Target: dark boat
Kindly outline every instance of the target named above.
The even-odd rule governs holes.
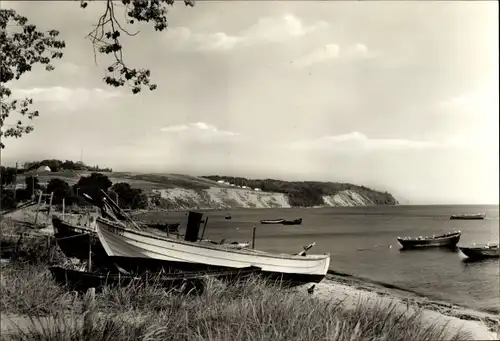
[[[450,216],[450,220],[481,220],[485,218],[486,214],[484,213],[477,213],[475,214],[458,214],[452,215]]]
[[[160,230],[161,231],[169,233],[174,233],[179,232],[180,221],[176,223],[166,224],[152,223],[144,224],[148,227]]]
[[[92,253],[92,262],[98,262],[107,258],[107,254],[98,239],[96,232],[87,227],[72,225],[55,216],[52,218],[52,222],[54,229],[54,235],[60,248],[67,257],[72,258],[77,258],[80,260],[88,260],[89,254],[89,246]]]
[[[302,223],[302,218],[298,218],[300,219],[290,220],[285,220],[281,223],[284,225],[301,225]]]
[[[460,239],[461,233],[460,231],[456,232],[448,233],[441,235],[429,237],[405,237],[403,238],[397,237],[398,242],[405,248],[410,248],[433,247],[456,247]]]
[[[231,215],[227,215],[226,214],[225,219],[230,220],[228,219],[232,219]]]
[[[67,269],[58,266],[54,266],[49,269],[56,282],[61,285],[68,286],[71,290],[85,291],[91,288],[99,289],[105,286],[127,286],[134,283],[146,283],[168,289],[179,288],[185,287],[188,291],[193,288],[200,294],[203,290],[205,280],[210,277],[228,281],[234,281],[260,272],[260,268],[256,267],[251,267],[234,270],[205,272],[175,273],[163,275],[153,274],[146,274],[141,276],[125,275],[118,273],[96,273]]]
[[[277,219],[271,220],[261,220],[260,223],[263,224],[282,224],[285,219],[281,218]]]
[[[500,257],[500,249],[498,244],[487,244],[482,246],[464,247],[459,247],[460,251],[470,259],[476,260],[490,258],[496,258]]]

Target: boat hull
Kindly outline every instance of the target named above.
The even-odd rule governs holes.
[[[482,213],[480,214],[458,215],[454,215],[450,216],[450,220],[480,220],[485,219],[486,214]]]
[[[297,281],[307,282],[311,281],[318,282],[322,280],[328,271],[330,255],[316,255],[300,256],[280,254],[275,254],[249,249],[236,249],[219,245],[213,245],[189,242],[182,240],[157,236],[146,232],[129,230],[102,219],[97,219],[97,232],[100,240],[108,256],[119,265],[127,268],[140,267],[151,268],[155,263],[157,267],[171,267],[183,269],[188,268],[198,268],[202,267],[225,269],[243,268],[252,266],[261,268],[263,274],[269,277]]]
[[[285,220],[281,223],[284,225],[301,225],[302,223],[302,218],[298,219],[288,221],[290,220]]]
[[[282,219],[276,219],[274,220],[261,220],[260,223],[263,224],[281,224],[286,220]]]
[[[458,243],[460,239],[461,235],[460,233],[455,233],[447,236],[431,238],[422,238],[424,239],[412,238],[407,239],[401,238],[397,238],[398,242],[402,245],[402,247],[407,249],[412,248],[440,247],[444,247],[455,248]]]
[[[68,286],[71,290],[85,291],[91,288],[100,289],[105,286],[115,286],[122,287],[130,285],[134,283],[147,283],[169,289],[175,288],[179,288],[186,284],[189,287],[193,287],[198,289],[202,289],[204,280],[209,277],[217,278],[221,280],[232,281],[240,279],[260,272],[260,268],[249,268],[227,271],[197,273],[180,273],[161,276],[154,275],[150,276],[140,276],[124,275],[112,273],[94,273],[67,269],[57,266],[48,268],[53,277],[58,284]]]
[[[470,259],[477,259],[496,258],[500,257],[500,250],[497,246],[497,248],[471,247],[459,247],[460,251]]]
[[[106,258],[107,254],[99,241],[96,233],[87,228],[72,225],[65,222],[59,218],[53,216],[52,221],[54,229],[54,236],[56,237],[57,243],[60,248],[65,255],[70,258],[76,258],[82,260],[88,260],[89,254],[89,247],[92,252],[93,262],[97,262]]]

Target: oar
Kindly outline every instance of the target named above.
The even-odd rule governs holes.
[[[306,251],[307,251],[313,247],[314,245],[315,247],[315,242],[312,243],[308,245],[309,246],[304,247],[302,251],[297,254],[297,256],[304,256],[306,255]]]

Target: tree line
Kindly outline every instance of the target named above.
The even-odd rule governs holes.
[[[348,183],[308,181],[286,181],[271,179],[249,179],[241,177],[234,177],[213,175],[203,177],[215,181],[221,180],[232,183],[238,186],[246,186],[252,188],[260,188],[262,191],[269,192],[283,193],[287,195],[290,205],[296,207],[307,207],[324,205],[323,196],[333,195],[345,190],[353,190],[362,195],[368,198],[378,205],[394,205],[398,202],[390,193],[377,191],[361,185],[356,185]]]
[[[2,209],[8,209],[15,208],[20,203],[32,200],[38,191],[42,191],[46,193],[53,193],[52,205],[61,205],[64,199],[65,205],[76,205],[81,206],[92,205],[84,198],[83,194],[86,194],[96,201],[101,200],[103,195],[101,190],[105,192],[114,200],[118,199],[118,203],[121,208],[138,209],[148,208],[148,199],[141,189],[133,188],[127,183],[122,182],[113,184],[111,180],[104,174],[94,172],[87,176],[82,176],[77,183],[71,186],[65,181],[59,178],[54,178],[49,181],[45,187],[40,184],[37,177],[29,176],[25,178],[25,188],[21,189],[3,189],[2,194],[1,203]]]

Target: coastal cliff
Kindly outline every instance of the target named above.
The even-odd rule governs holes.
[[[290,202],[287,194],[282,193],[257,191],[248,189],[211,187],[207,189],[192,189],[178,188],[155,190],[153,192],[157,197],[157,206],[171,210],[198,209],[251,208],[287,208],[294,207]],[[322,196],[323,203],[314,207],[358,206],[367,206],[376,204],[368,195],[358,193],[353,190],[345,190],[332,195]]]

